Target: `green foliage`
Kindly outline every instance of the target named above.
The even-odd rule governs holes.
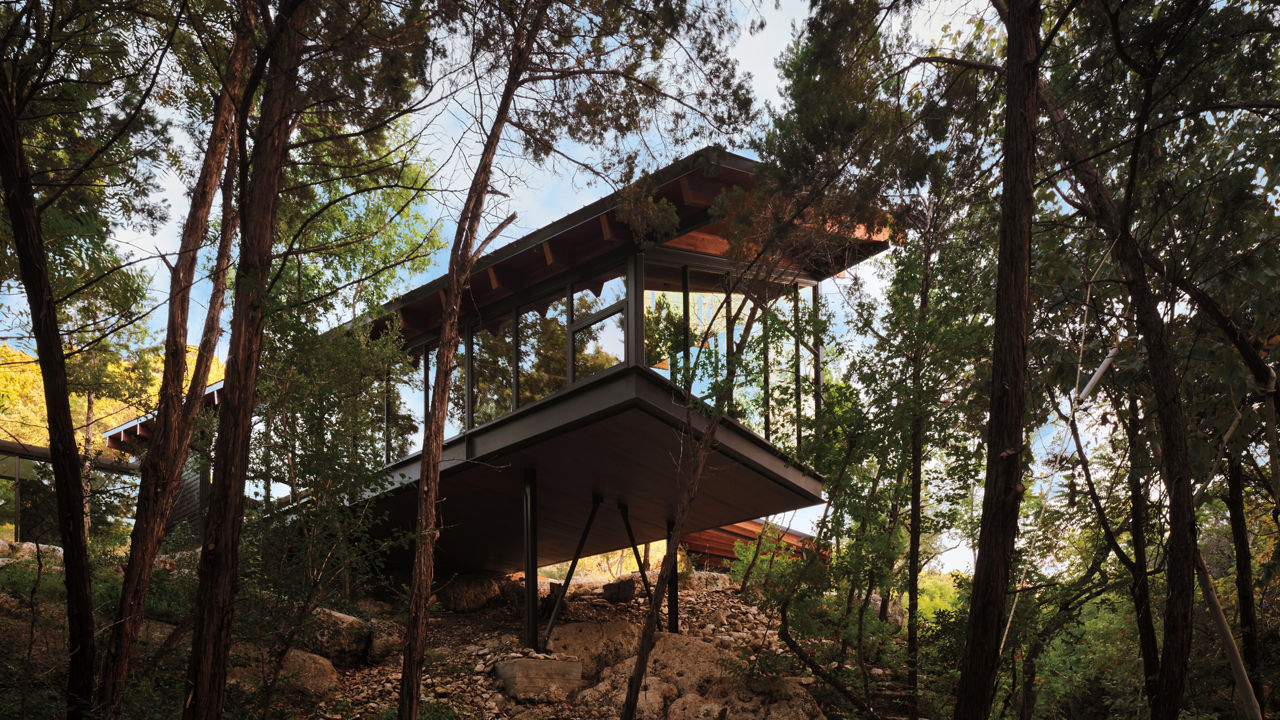
[[[378,566],[389,539],[374,540],[368,531],[380,518],[372,513],[369,502],[389,484],[384,468],[386,429],[395,439],[395,451],[404,453],[409,419],[392,405],[391,428],[384,428],[384,408],[390,386],[418,378],[395,330],[374,337],[369,324],[322,334],[304,321],[306,313],[279,313],[269,328],[259,398],[263,402],[262,421],[251,447],[250,482],[258,487],[262,500],[246,529],[242,565],[245,582],[243,610],[236,615],[240,634],[265,647],[275,658],[320,630],[313,612],[318,606],[342,606],[351,587],[372,593],[379,583]],[[274,666],[268,663],[256,702],[267,707],[274,691]],[[283,484],[288,490],[286,497],[272,500],[273,484]]]

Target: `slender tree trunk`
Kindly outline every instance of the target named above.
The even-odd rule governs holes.
[[[1169,532],[1166,548],[1166,599],[1159,685],[1153,706],[1153,720],[1171,720],[1179,715],[1185,684],[1191,642],[1194,583],[1195,522],[1190,473],[1186,418],[1182,404],[1179,376],[1156,299],[1148,282],[1138,245],[1122,220],[1117,229],[1115,252],[1134,306],[1137,327],[1145,349],[1151,373],[1169,504]],[[1130,183],[1136,182],[1146,123],[1140,123],[1130,169]],[[1126,212],[1116,215],[1122,219]]]
[[[249,52],[249,16],[243,13],[237,23],[236,34],[224,71],[224,86],[215,102],[208,141],[192,195],[170,279],[167,326],[154,438],[140,465],[139,495],[119,605],[105,659],[96,703],[107,718],[115,716],[128,676],[132,654],[140,627],[153,564],[159,552],[203,402],[220,327],[231,244],[238,226],[234,200],[235,165],[226,159],[234,154],[236,105],[244,86],[244,72]],[[187,377],[187,338],[191,288],[201,245],[208,230],[210,213],[220,177],[222,177],[222,223],[209,305],[185,399],[183,392]]]
[[[87,543],[91,528],[91,475],[93,464],[92,456],[93,450],[92,444],[93,438],[94,406],[95,394],[91,387],[86,393],[86,401],[85,422],[83,436],[83,462],[81,470],[83,503],[84,531]]]
[[[910,690],[909,717],[913,720],[919,720],[919,665],[918,608],[922,511],[922,473],[924,420],[922,374],[924,349],[922,341],[920,346],[914,349],[912,357],[911,381],[914,399],[912,408],[910,430],[911,494],[908,571],[908,636],[907,641],[908,683]],[[925,244],[917,314],[917,333],[923,335],[929,312],[929,295],[931,287],[932,237]]]
[[[1237,697],[1247,719],[1252,720],[1262,720],[1262,713],[1249,676],[1227,619],[1224,613],[1211,577],[1201,555],[1197,548],[1194,560],[1202,592],[1212,621],[1227,659],[1236,688]]]
[[[43,383],[60,537],[63,545],[69,656],[67,683],[67,719],[76,720],[87,716],[93,696],[95,649],[93,605],[84,513],[81,459],[71,415],[64,350],[48,268],[48,259],[18,112],[7,81],[0,93],[0,182],[23,287],[27,297]]]
[[[1017,0],[1010,5],[1006,23],[1008,29],[1006,115],[1000,243],[997,276],[990,414],[987,436],[987,466],[978,551],[955,714],[956,720],[986,720],[990,710],[1000,658],[1000,647],[1019,511],[1022,496],[1023,436],[1027,337],[1030,307],[1029,288],[1031,232],[1034,214],[1035,134],[1038,115],[1038,87],[1039,6],[1036,0]]]
[[[877,616],[880,621],[885,623],[889,622],[889,615],[894,573],[894,561],[891,560],[883,575],[884,580],[881,589],[881,600]],[[895,530],[901,509],[895,491],[887,517],[884,532],[886,537],[891,535]],[[896,481],[895,487],[901,488],[905,474],[900,468]]]
[[[1263,695],[1261,652],[1258,635],[1253,582],[1251,548],[1249,542],[1243,495],[1243,475],[1239,457],[1233,454],[1228,459],[1228,506],[1235,559],[1238,616],[1241,634],[1243,660],[1246,665],[1255,696],[1260,699]]]
[[[1032,641],[1032,645],[1024,650],[1022,661],[1022,680],[1018,702],[1018,720],[1033,720],[1037,700],[1036,683],[1038,655],[1043,651],[1043,642],[1037,638]]]
[[[410,618],[405,638],[398,704],[398,719],[417,720],[422,663],[426,645],[428,610],[433,579],[435,542],[437,537],[436,510],[440,478],[439,474],[451,377],[459,335],[460,304],[476,259],[479,226],[490,190],[492,165],[511,111],[512,103],[548,9],[544,3],[539,4],[528,24],[522,26],[513,43],[512,61],[464,203],[451,249],[448,271],[450,286],[446,292],[437,355],[435,384],[431,392],[431,414],[423,435],[423,447],[417,496],[417,517],[410,591]],[[489,234],[479,251],[515,218],[510,216]]]
[[[189,690],[184,715],[185,720],[214,720],[221,715],[232,626],[233,601],[238,567],[238,548],[243,521],[244,488],[265,316],[266,286],[269,273],[282,174],[287,157],[298,86],[299,67],[304,43],[303,28],[313,9],[302,3],[289,6],[275,18],[279,36],[268,50],[270,58],[263,80],[263,96],[253,146],[253,163],[246,187],[241,187],[242,231],[226,373],[215,448],[213,487],[200,556],[196,617],[187,681]]]
[[[1131,503],[1130,530],[1132,541],[1133,572],[1130,590],[1134,608],[1144,672],[1144,687],[1149,705],[1154,703],[1158,688],[1159,666],[1159,652],[1151,609],[1146,540],[1147,518],[1147,488],[1137,468],[1140,447],[1139,432],[1141,425],[1137,400],[1131,396],[1129,403],[1128,435],[1130,447],[1128,482]]]

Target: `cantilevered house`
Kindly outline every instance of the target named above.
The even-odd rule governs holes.
[[[665,538],[677,504],[677,469],[684,435],[701,436],[707,422],[703,414],[687,411],[723,377],[725,357],[735,353],[748,358],[733,393],[732,414],[722,421],[686,530],[703,530],[820,503],[821,480],[794,461],[793,454],[804,439],[795,418],[816,406],[823,360],[812,331],[817,283],[887,247],[885,241],[841,238],[835,251],[774,256],[763,266],[748,249],[732,246],[713,206],[723,193],[753,186],[753,160],[709,148],[660,171],[653,179],[657,196],[673,206],[680,222],[675,233],[660,241],[635,236],[624,219],[618,194],[608,196],[478,260],[466,296],[441,471],[440,535],[436,558],[442,569],[528,569]],[[392,303],[409,348],[428,359],[421,364],[428,382],[442,309],[443,278],[412,291]],[[413,526],[420,456],[415,454],[388,465],[400,483],[381,499],[395,525]],[[753,302],[758,305],[750,333],[743,332]]]
[[[687,438],[700,438],[707,425],[706,414],[693,411],[716,387],[730,355],[746,358],[728,415],[722,422],[688,520],[688,533],[718,527],[820,503],[822,482],[793,459],[805,437],[796,418],[814,410],[821,390],[822,356],[813,332],[817,283],[886,248],[886,242],[862,237],[833,238],[822,253],[770,253],[765,263],[728,238],[726,223],[712,207],[723,194],[754,186],[754,161],[708,148],[656,173],[650,186],[678,215],[678,229],[657,239],[639,236],[628,226],[619,195],[610,195],[478,260],[462,308],[462,325],[442,460],[437,555],[438,570],[525,570],[528,578],[541,566],[665,538],[677,507],[677,466]],[[428,385],[431,380],[446,277],[410,291],[389,305]],[[387,471],[395,482],[375,501],[393,526],[414,527],[420,453],[393,459],[388,442]],[[430,388],[403,393],[423,418]],[[536,643],[536,594],[528,606],[528,642]],[[121,442],[147,432],[141,425],[119,430]],[[668,621],[675,622],[674,593]],[[407,556],[389,560],[407,566]]]

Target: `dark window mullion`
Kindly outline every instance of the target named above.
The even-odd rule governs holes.
[[[572,329],[574,322],[574,298],[572,285],[566,285],[565,294],[567,307],[566,316],[566,387],[574,383],[575,343]]]
[[[626,310],[626,301],[622,300],[594,313],[579,321],[575,322],[570,325],[570,333],[575,333],[578,331],[592,326]]]

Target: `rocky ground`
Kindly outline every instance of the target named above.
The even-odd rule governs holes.
[[[490,718],[530,720],[616,718],[622,705],[648,603],[637,575],[629,582],[607,587],[598,582],[574,582],[543,655],[521,647],[522,583],[492,576],[457,582],[437,598],[456,611],[433,611],[422,689],[424,719],[447,720]],[[776,619],[744,601],[725,575],[697,572],[681,578],[679,634],[658,633],[637,715],[648,720],[693,720],[746,717],[779,720],[812,720],[825,717],[810,692],[821,689],[779,642]],[[317,611],[319,633],[304,638],[286,658],[280,688],[299,716],[328,720],[379,720],[394,716],[400,677],[403,612],[386,603],[361,602],[357,617],[325,610]],[[171,663],[184,664],[171,654],[187,640],[177,625],[149,618],[139,647],[143,657],[169,655]],[[261,649],[247,643],[235,644],[230,681],[251,689],[262,675]],[[876,707],[881,718],[900,716],[901,693],[886,670],[872,668],[878,688]],[[18,616],[26,598],[0,596],[0,614]],[[62,639],[55,607],[43,606],[49,639]],[[4,644],[18,646],[22,623],[4,623]],[[50,672],[58,672],[56,641],[45,649]],[[13,545],[0,554],[16,560],[29,549]],[[550,582],[540,581],[544,605],[549,604]]]
[[[459,717],[510,718],[616,718],[621,700],[618,696],[633,663],[635,642],[648,605],[641,588],[630,602],[615,603],[604,600],[601,583],[574,583],[548,646],[549,653],[580,658],[587,687],[556,702],[528,702],[507,696],[493,670],[501,660],[533,654],[519,647],[522,616],[518,603],[505,602],[500,597],[483,609],[465,613],[439,613],[432,617],[429,638],[435,649],[428,653],[428,665],[423,683],[423,696],[444,718],[448,707]],[[711,573],[696,573],[680,588],[681,639],[664,636],[654,654],[655,675],[659,664],[692,674],[694,664],[700,682],[729,678],[735,665],[744,667],[761,648],[780,650],[775,627],[760,610],[744,602],[728,586],[727,576]],[[341,671],[337,692],[317,707],[316,718],[378,717],[385,709],[394,707],[399,680],[400,656],[397,652],[380,665]],[[659,680],[653,683],[644,717],[701,717],[687,712],[670,715],[660,712],[695,688],[689,683],[669,684]],[[773,717],[822,717],[815,703],[805,694],[801,702],[809,712],[786,715],[775,712]]]

